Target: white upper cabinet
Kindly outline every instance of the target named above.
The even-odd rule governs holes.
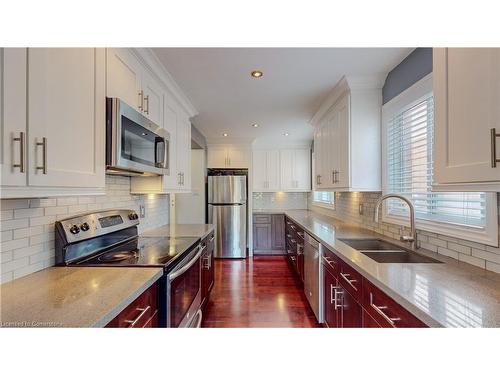
[[[107,96],[119,98],[137,110],[142,111],[143,99],[141,89],[141,78],[143,69],[137,58],[130,49],[122,48],[108,48],[106,51],[107,54],[106,67]]]
[[[253,150],[253,191],[260,192],[273,192],[280,191],[280,155],[278,150]]]
[[[164,127],[163,120],[164,122],[164,110],[165,90],[156,78],[152,74],[145,70],[144,71],[142,77],[143,112],[143,114],[160,127]]]
[[[142,113],[158,126],[163,126],[163,115],[166,90],[160,79],[155,76],[149,67],[142,63],[132,49],[120,48],[109,48],[107,51],[107,65],[106,69],[107,85],[107,96],[119,98]]]
[[[299,191],[306,192],[311,190],[311,169],[310,148],[297,148],[295,149],[285,149],[279,151],[280,167],[280,191],[290,191],[288,192]]]
[[[9,78],[4,81],[4,93],[5,121],[1,129],[5,135],[3,147],[4,152],[12,152],[12,159],[5,160],[12,165],[21,162],[21,138],[25,138],[23,159],[25,178],[8,176],[7,180],[2,180],[2,198],[67,195],[80,193],[93,194],[104,192],[105,176],[105,50],[88,48],[38,48],[25,50],[15,50],[5,49],[4,54],[4,69],[10,69]],[[25,111],[27,118],[23,121],[22,115],[13,113],[12,100],[16,100],[19,110]],[[20,84],[25,84],[27,102],[21,99]],[[11,64],[15,59],[19,65],[15,70]],[[24,121],[24,137],[18,136],[22,131]],[[3,185],[19,186],[11,189]],[[21,168],[12,168],[16,173]],[[19,69],[24,69],[24,77]]]
[[[26,147],[27,143],[26,100],[26,72],[27,50],[23,48],[6,48],[0,50],[0,82],[4,85],[0,90],[0,108],[1,132],[0,136],[2,140],[1,155],[1,184],[3,187],[8,186],[26,186],[27,182],[27,168]]]
[[[500,48],[435,48],[433,54],[433,81],[435,121],[434,160],[434,181],[436,190],[449,191],[500,191],[500,162],[495,161],[500,158]]]
[[[258,192],[275,192],[279,191],[288,192],[305,192],[310,191],[311,187],[310,180],[311,175],[310,170],[311,166],[310,161],[310,148],[295,148],[293,149],[271,150],[253,150],[253,191]]]
[[[207,166],[209,168],[249,168],[250,162],[250,148],[245,145],[208,145]]]
[[[313,182],[314,190],[339,191],[381,191],[381,110],[382,98],[381,89],[383,82],[383,77],[362,80],[351,77],[344,77],[336,86],[317,112],[312,121],[315,128],[314,139],[314,171]]]

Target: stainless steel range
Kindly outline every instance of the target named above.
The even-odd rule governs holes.
[[[56,222],[56,264],[67,266],[146,267],[162,267],[165,273],[159,281],[159,324],[164,327],[199,327],[201,323],[201,255],[202,251],[199,238],[193,237],[178,238],[160,237],[138,237],[138,215],[132,210],[121,209],[96,212],[72,217]]]

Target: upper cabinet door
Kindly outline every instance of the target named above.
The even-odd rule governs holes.
[[[142,83],[143,107],[143,114],[157,125],[163,128],[164,114],[165,91],[159,83],[157,79],[152,76],[148,71],[144,70],[141,83]]]
[[[226,147],[216,146],[209,146],[207,153],[207,168],[227,168],[228,166],[227,151]]]
[[[29,171],[29,185],[52,187],[104,187],[105,172],[105,49],[79,48],[59,48],[45,49],[28,49],[28,129],[29,135],[27,146],[30,166]]]
[[[297,149],[293,150],[293,162],[292,166],[293,176],[294,186],[295,184],[294,190],[303,191],[311,191],[311,152],[309,148],[305,149]]]
[[[188,118],[179,115],[177,123],[177,150],[176,154],[177,160],[177,171],[180,175],[180,190],[191,190],[191,124]]]
[[[168,98],[167,97],[165,101],[164,112],[164,120],[163,127],[168,131],[170,135],[169,148],[169,175],[163,176],[163,186],[165,191],[178,188],[180,183],[180,178],[178,177],[177,164],[177,115],[176,110],[172,102]]]
[[[346,188],[350,186],[350,165],[349,161],[350,149],[349,151],[350,143],[350,135],[349,128],[350,124],[349,111],[349,96],[346,94],[340,99],[335,108],[336,117],[335,132],[336,137],[335,146],[336,151],[334,165],[335,165],[334,182],[334,187]]]
[[[27,136],[26,127],[26,76],[27,50],[22,48],[6,48],[0,50],[0,82],[4,85],[0,90],[0,108],[1,132],[2,146],[0,151],[1,169],[1,186],[25,186],[27,181],[26,136]]]
[[[268,150],[266,153],[266,168],[265,166],[266,171],[268,184],[267,185],[267,189],[271,191],[280,191],[280,156],[278,150]],[[256,167],[259,168],[259,166]]]
[[[107,56],[106,63],[106,74],[107,90],[106,95],[109,97],[115,97],[119,98],[138,110],[142,111],[145,105],[144,100],[144,94],[141,90],[141,79],[143,68],[138,60],[129,49],[121,48],[108,48],[106,51]],[[151,95],[151,100],[154,101],[153,95]]]
[[[281,187],[284,191],[291,190],[295,189],[294,170],[294,151],[290,149],[280,150],[280,167]]]
[[[262,192],[267,190],[268,181],[267,178],[267,150],[253,150],[253,190],[256,192]]]
[[[228,167],[231,168],[248,168],[249,164],[250,152],[248,148],[243,146],[231,146],[227,149]]]
[[[434,175],[434,180],[437,185],[448,184],[458,184],[462,185],[486,183],[475,187],[482,190],[500,191],[500,162],[494,167],[493,159],[500,159],[500,138],[493,137],[490,129],[495,129],[496,133],[500,134],[500,48],[436,48],[433,53],[434,59],[433,75],[435,110]],[[497,144],[495,156],[494,154],[494,140]]]

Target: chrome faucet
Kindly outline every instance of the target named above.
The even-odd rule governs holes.
[[[400,233],[400,240],[405,242],[409,242],[411,244],[411,248],[414,249],[418,248],[417,241],[417,236],[415,224],[415,211],[413,203],[407,198],[401,195],[391,193],[381,196],[378,200],[375,207],[374,221],[377,223],[379,222],[379,209],[382,204],[384,200],[391,198],[397,198],[405,202],[409,206],[410,220],[410,227],[411,235],[409,236],[403,235],[403,226],[401,226]]]

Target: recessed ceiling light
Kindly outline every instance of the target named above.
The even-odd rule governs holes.
[[[223,133],[222,135],[225,137],[229,136],[228,135],[228,133]]]
[[[251,125],[253,126],[252,127],[256,128],[260,126],[256,123],[255,123]]]
[[[289,133],[285,132],[284,134],[283,132],[283,136],[289,136]]]
[[[254,78],[261,78],[263,76],[263,72],[258,70],[255,70],[251,72],[251,76]]]

